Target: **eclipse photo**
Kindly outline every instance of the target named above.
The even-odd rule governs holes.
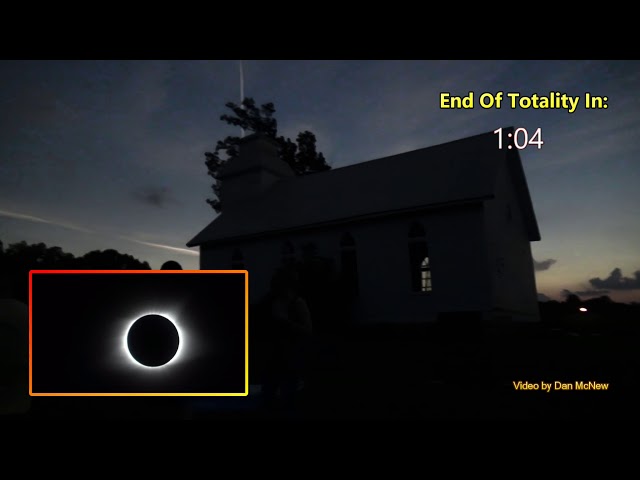
[[[167,318],[160,315],[151,314],[141,317],[133,323],[127,334],[127,344],[128,350],[136,362],[148,367],[160,367],[170,362],[176,355],[179,346],[180,340],[178,331],[175,325]]]
[[[131,396],[154,395],[246,395],[248,382],[248,333],[247,329],[248,279],[246,271],[45,271],[31,270],[31,345],[30,349],[31,383],[30,394],[34,396],[63,395]]]

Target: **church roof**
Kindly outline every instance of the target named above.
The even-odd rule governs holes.
[[[262,195],[238,205],[225,205],[224,211],[190,241],[186,244],[191,247],[207,243],[255,237],[264,234],[331,224],[382,215],[468,202],[481,201],[493,198],[498,169],[502,162],[508,162],[522,209],[530,240],[539,240],[540,236],[523,170],[517,150],[499,150],[496,135],[491,132],[461,139],[451,142],[309,175],[287,178],[278,182]]]

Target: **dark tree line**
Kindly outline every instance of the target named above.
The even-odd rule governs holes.
[[[582,299],[574,293],[567,293],[563,302],[552,300],[539,303],[542,322],[554,326],[565,326],[574,330],[607,328],[608,329],[625,328],[634,331],[640,331],[640,304],[634,303],[628,304],[615,302],[607,295],[586,299]]]
[[[146,261],[142,262],[127,254],[120,253],[113,249],[91,251],[82,256],[77,257],[57,246],[49,247],[43,243],[29,245],[24,241],[8,245],[6,248],[0,240],[0,275],[2,279],[2,286],[7,292],[0,292],[5,295],[27,303],[28,299],[29,270],[151,270],[150,266]]]

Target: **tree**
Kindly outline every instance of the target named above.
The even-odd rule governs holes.
[[[564,315],[575,315],[578,311],[579,307],[583,306],[583,302],[578,295],[568,290],[564,290],[565,300],[562,304],[562,310]]]
[[[581,300],[578,295],[577,295],[573,293],[569,293],[567,294],[566,295],[565,302],[567,305],[576,306],[580,304],[581,304]]]
[[[123,254],[113,249],[108,249],[103,251],[97,250],[91,251],[82,256],[77,258],[77,269],[116,270],[151,270],[149,264],[145,261],[141,261],[128,254]]]
[[[298,176],[329,170],[330,168],[321,152],[317,152],[316,143],[316,137],[311,131],[304,131],[299,133],[295,142],[288,138],[277,135],[277,121],[274,117],[275,111],[274,103],[266,103],[257,108],[253,98],[248,97],[243,100],[241,105],[228,101],[225,106],[232,111],[232,115],[226,114],[221,115],[220,119],[230,125],[242,128],[246,131],[254,133],[260,133],[272,138],[279,144],[279,157],[288,164]],[[242,137],[234,136],[228,136],[223,140],[218,140],[214,152],[205,152],[205,162],[209,174],[215,181],[212,188],[216,198],[205,200],[219,214],[222,210],[222,204],[220,200],[220,185],[218,174],[222,166],[231,159],[237,156],[239,152],[238,145]]]
[[[317,152],[316,147],[316,137],[311,131],[303,131],[298,134],[297,139],[297,152],[291,156],[289,143],[286,146],[287,150],[284,152],[283,159],[288,162],[296,174],[301,175],[318,172],[325,171],[330,168],[321,152]],[[294,158],[291,164],[290,157]],[[287,139],[291,145],[296,146]]]
[[[80,257],[76,257],[71,253],[63,251],[61,247],[56,246],[50,247],[43,243],[29,245],[25,240],[20,242],[11,244],[4,248],[0,257],[0,276],[6,276],[9,289],[13,297],[26,303],[29,301],[29,270],[36,270],[147,270],[151,268],[146,261],[142,262],[127,254],[123,254],[111,249],[103,251],[92,251]]]

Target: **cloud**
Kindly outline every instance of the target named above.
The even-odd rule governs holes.
[[[82,227],[67,223],[24,214],[4,210],[0,210],[0,216],[3,216],[32,222],[48,224],[65,228],[86,233],[94,233],[93,231]]]
[[[551,266],[557,262],[557,260],[553,259],[548,259],[538,262],[540,261],[533,260],[534,264],[534,267],[535,271],[544,271],[548,270]]]
[[[610,291],[601,289],[602,290],[587,290],[572,292],[577,295],[582,296],[588,297],[593,296],[597,296],[606,295],[610,293]]]
[[[605,280],[598,277],[590,279],[589,282],[592,286],[599,289],[622,290],[640,289],[640,270],[638,270],[633,274],[635,278],[623,277],[620,268],[615,268]]]
[[[75,225],[64,222],[57,221],[20,213],[4,210],[0,210],[0,216],[3,216],[16,219],[21,220],[52,225],[89,234],[95,234],[98,232]],[[168,250],[192,256],[198,256],[199,254],[198,250],[193,250],[155,243],[147,242],[124,236],[116,236],[103,233],[99,234],[103,237],[119,238],[142,245]]]
[[[200,253],[196,250],[191,250],[183,248],[176,247],[143,241],[128,237],[121,236],[122,239],[143,245],[158,248],[164,249],[177,252],[184,254],[192,255],[196,256]]]
[[[149,187],[145,187],[133,193],[134,198],[145,204],[160,208],[163,208],[172,203],[177,203],[172,193],[170,188],[167,187],[151,186]]]
[[[594,290],[590,290],[572,291],[565,288],[562,292],[562,296],[566,297],[570,295],[576,295],[580,297],[592,297],[608,295],[611,291],[602,289]]]

